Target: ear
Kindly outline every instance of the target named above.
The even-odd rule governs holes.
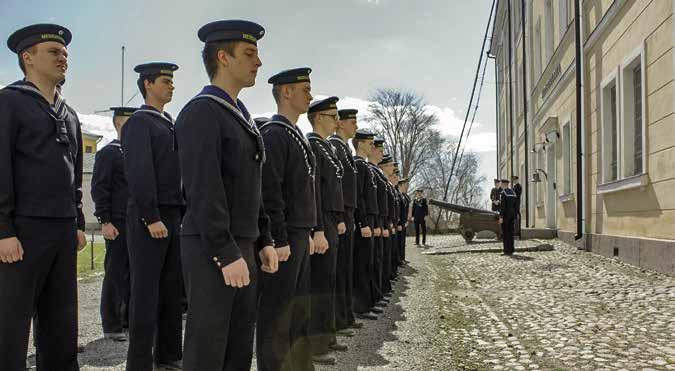
[[[218,61],[222,64],[227,67],[229,67],[230,61],[230,59],[228,59],[233,57],[226,52],[226,51],[221,49],[221,50],[218,51],[217,56]]]
[[[143,80],[144,86],[146,90],[147,91],[151,83],[148,78]]]

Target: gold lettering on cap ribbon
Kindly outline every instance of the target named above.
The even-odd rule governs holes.
[[[252,35],[248,34],[242,34],[242,38],[245,39],[255,42],[257,42],[257,38]]]
[[[57,40],[65,44],[65,40],[61,37],[57,35],[53,34],[42,34],[41,37],[41,39],[46,39]]]

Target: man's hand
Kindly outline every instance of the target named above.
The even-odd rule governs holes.
[[[85,232],[81,230],[77,230],[77,235],[78,243],[77,250],[78,252],[83,250],[86,246],[87,242],[87,240]]]
[[[504,218],[500,217],[499,218],[497,221],[497,223],[501,225],[502,223],[503,225],[503,219]]]
[[[272,246],[266,246],[258,253],[262,263],[261,268],[262,271],[268,273],[274,273],[278,270],[278,266],[279,260],[277,250]],[[289,248],[287,245],[285,248]]]
[[[223,275],[224,281],[227,286],[231,286],[237,288],[242,288],[249,285],[250,283],[249,271],[246,263],[243,258],[239,258],[239,259],[221,269]]]
[[[370,229],[371,228],[367,226],[365,227],[360,228],[360,233],[362,237],[367,238],[371,237],[372,235],[372,230]]]
[[[346,224],[343,222],[342,222],[337,225],[338,234],[341,235],[346,233]]]
[[[119,232],[117,228],[111,223],[106,223],[102,225],[102,231],[103,237],[107,240],[114,240],[119,236]]]
[[[5,263],[12,263],[17,262],[23,260],[23,256],[24,252],[21,244],[19,240],[15,237],[11,237],[0,240],[0,262]]]
[[[288,260],[291,254],[290,245],[286,245],[275,249],[276,251],[276,256],[278,257],[278,261],[280,262],[284,262]]]
[[[313,237],[315,249],[315,253],[322,254],[323,254],[328,250],[329,246],[327,239],[326,239],[323,231],[319,231],[314,233],[314,237]]]
[[[164,222],[159,221],[149,225],[147,227],[152,237],[156,239],[167,238],[168,236],[168,231],[166,227],[163,223]]]
[[[376,237],[380,237],[382,234],[382,229],[380,228],[375,228],[373,231],[374,236]]]
[[[397,232],[398,230],[399,232],[403,230],[402,226],[399,225],[397,228]]]
[[[315,245],[313,240],[311,236],[309,238],[309,252],[310,256],[315,254]]]
[[[389,229],[386,229],[386,227],[383,231],[383,237],[389,237]]]

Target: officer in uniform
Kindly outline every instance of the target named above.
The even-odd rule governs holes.
[[[272,235],[279,260],[279,270],[273,275],[263,272],[256,328],[256,345],[257,369],[263,371],[292,370],[314,370],[309,343],[310,289],[310,254],[313,249],[310,236],[311,229],[316,225],[315,186],[315,159],[310,145],[296,124],[300,116],[307,112],[312,99],[310,78],[311,68],[304,67],[283,71],[271,77],[268,82],[273,85],[272,93],[277,105],[277,113],[261,127],[267,158],[264,164],[262,173],[264,207],[270,219]]]
[[[509,187],[510,181],[507,179],[501,179],[502,190],[500,197],[499,224],[501,223],[502,231],[504,255],[512,256],[515,250],[514,245],[514,232],[515,222],[517,215],[517,206],[518,202],[516,193]]]
[[[384,156],[384,139],[376,136],[369,158],[369,165],[374,175],[377,187],[378,209],[376,229],[380,229],[380,233],[374,230],[374,265],[373,274],[375,307],[371,308],[371,312],[378,314],[384,313],[380,307],[387,301],[384,294],[383,283],[384,276],[383,273],[383,254],[385,243],[384,239],[389,237],[389,227],[387,220],[389,211],[388,204],[388,191],[387,182],[381,170],[376,164],[380,163]]]
[[[309,108],[308,117],[314,131],[306,134],[317,162],[316,171],[316,198],[317,220],[313,236],[316,254],[311,257],[311,310],[310,333],[314,362],[324,364],[335,364],[335,359],[327,355],[331,350],[346,351],[347,347],[337,343],[335,316],[336,272],[339,235],[346,233],[346,225],[344,221],[344,204],[342,188],[342,181],[344,170],[335,152],[335,148],[326,139],[336,130],[339,119],[337,105],[338,97],[331,97],[311,103]]]
[[[517,197],[517,205],[516,210],[517,214],[514,231],[514,234],[520,237],[521,235],[521,223],[522,221],[520,207],[521,209],[521,197],[523,189],[519,181],[519,177],[513,174],[512,179],[513,184],[512,188],[515,193]]]
[[[96,208],[94,214],[101,225],[102,232],[106,245],[106,253],[104,263],[105,274],[102,286],[100,309],[104,338],[116,341],[127,341],[127,336],[123,329],[128,328],[128,310],[130,285],[129,280],[129,262],[126,238],[126,208],[128,200],[128,189],[124,171],[124,160],[120,139],[122,127],[137,108],[125,107],[113,107],[113,123],[118,137],[96,153],[91,185],[91,196]]]
[[[423,189],[417,189],[415,192],[415,199],[413,202],[412,215],[415,226],[416,240],[416,245],[420,247],[420,232],[422,235],[422,247],[426,246],[426,222],[425,217],[429,214],[428,209],[428,204],[426,199],[423,194]]]
[[[86,245],[84,217],[82,211],[82,148],[81,125],[74,110],[66,104],[56,85],[65,79],[68,57],[67,46],[72,38],[70,31],[59,25],[39,24],[22,28],[11,35],[7,42],[9,49],[18,55],[19,64],[26,77],[0,90],[0,319],[0,368],[9,371],[25,370],[31,319],[36,319],[35,333],[37,368],[64,371],[78,370],[77,351],[77,311],[76,252]]]
[[[154,361],[157,366],[172,369],[181,368],[182,352],[182,296],[177,294],[183,291],[179,243],[179,232],[181,221],[181,209],[184,205],[182,194],[178,152],[174,132],[174,125],[171,116],[164,111],[164,106],[171,101],[173,93],[173,75],[178,66],[170,63],[150,63],[137,66],[134,71],[139,72],[138,87],[146,102],[129,119],[122,129],[122,144],[124,152],[125,172],[129,189],[129,200],[127,208],[127,226],[131,284],[131,295],[129,313],[129,344],[126,370],[150,371]]]
[[[181,255],[188,299],[188,313],[186,327],[183,370],[246,370],[251,368],[256,313],[258,272],[256,254],[260,257],[263,272],[276,273],[278,261],[269,230],[269,220],[264,210],[261,191],[262,163],[266,160],[262,136],[243,103],[237,98],[241,90],[254,85],[258,69],[262,64],[258,56],[257,42],[265,35],[263,27],[253,22],[236,20],[222,20],[204,25],[198,32],[198,37],[205,45],[202,54],[206,71],[211,83],[186,104],[176,120],[176,134],[187,207],[181,231]]]
[[[386,210],[383,215],[385,222],[385,228],[387,232],[383,239],[382,281],[382,289],[385,296],[391,295],[392,263],[393,247],[396,243],[394,233],[395,233],[394,224],[397,219],[399,214],[396,210],[395,198],[392,184],[390,180],[394,167],[394,162],[393,157],[389,154],[385,154],[378,165],[383,176],[383,180],[386,190]]]
[[[352,140],[356,153],[354,157],[354,162],[357,173],[357,197],[355,215],[354,270],[354,294],[353,307],[357,318],[374,320],[378,317],[370,311],[376,301],[374,275],[374,244],[373,233],[376,232],[381,235],[381,231],[377,227],[377,222],[379,211],[377,193],[377,185],[374,173],[368,163],[368,158],[372,150],[375,134],[369,130],[359,129]]]
[[[494,179],[494,186],[491,190],[490,196],[491,206],[491,210],[494,211],[498,211],[499,209],[499,200],[501,191],[500,184],[500,179]]]
[[[336,299],[335,303],[336,325],[338,335],[353,336],[354,332],[350,328],[360,328],[364,325],[355,321],[352,302],[354,279],[354,209],[356,205],[357,189],[357,173],[350,147],[347,143],[349,139],[353,138],[358,128],[357,123],[357,109],[343,109],[338,111],[339,118],[336,133],[328,138],[335,149],[338,158],[344,170],[344,175],[342,179],[342,184],[344,204],[344,216],[347,232],[339,236],[339,242],[336,281]]]

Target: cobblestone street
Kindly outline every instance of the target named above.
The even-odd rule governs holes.
[[[432,238],[433,248],[424,252],[438,255],[427,255],[428,264],[434,271],[433,280],[443,335],[447,335],[444,356],[453,359],[453,367],[459,369],[530,370],[535,369],[558,370],[675,370],[675,278],[641,270],[612,260],[576,250],[560,242],[554,242],[555,251],[519,252],[512,258],[493,253],[475,253],[475,250],[498,248],[499,244],[478,242],[467,246],[459,236]],[[538,245],[539,241],[517,241],[517,250]]]

